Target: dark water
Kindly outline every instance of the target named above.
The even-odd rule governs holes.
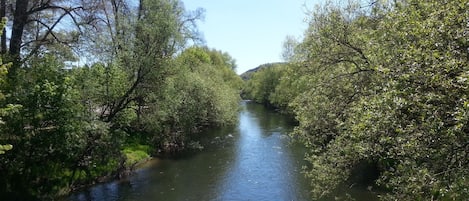
[[[67,200],[76,201],[214,201],[295,201],[310,200],[308,193],[309,189],[308,184],[301,174],[301,167],[303,163],[304,150],[301,145],[291,143],[287,134],[294,126],[283,116],[267,110],[262,106],[248,102],[242,102],[239,118],[239,122],[235,127],[215,129],[205,132],[199,142],[206,148],[201,151],[194,151],[186,153],[171,159],[156,159],[147,164],[130,177],[122,180],[101,184],[71,195]]]

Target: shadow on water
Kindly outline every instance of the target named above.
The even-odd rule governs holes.
[[[293,129],[293,122],[284,116],[266,109],[260,105],[244,101],[241,106],[238,124],[232,127],[216,128],[206,131],[199,140],[201,145],[205,147],[204,150],[187,152],[171,158],[155,159],[146,164],[131,176],[124,179],[98,185],[72,195],[65,200],[78,201],[144,201],[148,200],[155,201],[159,200],[170,201],[192,201],[211,200],[215,201],[234,200],[251,200],[256,201],[269,200],[286,200],[305,201],[309,200],[309,187],[308,182],[301,173],[301,168],[305,163],[303,159],[305,148],[295,143],[291,143],[287,133]]]

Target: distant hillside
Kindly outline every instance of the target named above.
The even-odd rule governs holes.
[[[265,68],[269,68],[278,65],[285,64],[285,62],[277,62],[275,63],[271,63],[263,64],[255,68],[249,70],[241,74],[240,77],[245,81],[250,79],[253,73],[254,73],[260,70]]]

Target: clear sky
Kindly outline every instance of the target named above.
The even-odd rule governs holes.
[[[313,8],[316,3],[321,0],[183,0],[186,10],[194,10],[198,8],[205,8],[205,19],[198,23],[198,27],[204,38],[208,47],[217,49],[228,53],[236,60],[238,74],[266,63],[282,61],[281,55],[283,42],[288,35],[294,36],[300,38],[307,27],[305,20],[307,11]]]

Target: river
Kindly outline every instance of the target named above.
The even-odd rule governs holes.
[[[177,156],[165,159],[154,159],[140,168],[132,175],[127,178],[97,185],[71,195],[67,200],[74,201],[211,201],[305,201],[310,200],[308,193],[310,189],[307,181],[301,173],[301,168],[304,164],[304,149],[301,145],[292,143],[287,133],[293,129],[293,124],[285,117],[272,111],[267,110],[263,106],[246,101],[242,101],[238,124],[234,126],[209,130],[202,134],[199,140],[204,149],[182,153]]]

